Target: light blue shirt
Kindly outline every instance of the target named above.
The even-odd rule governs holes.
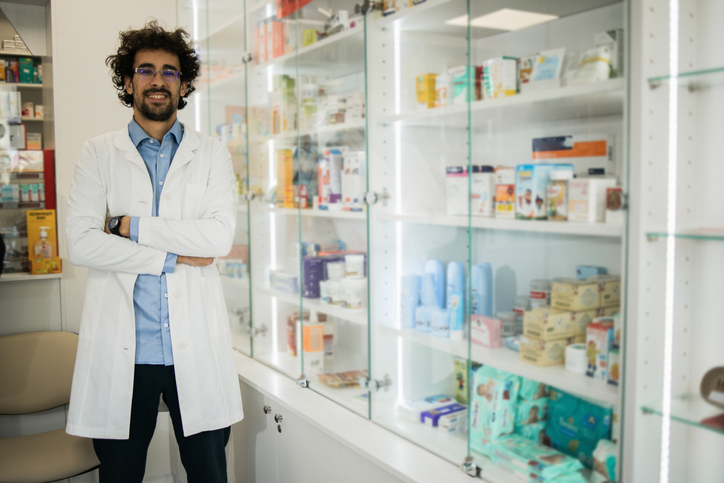
[[[139,275],[135,283],[133,296],[135,320],[136,341],[135,364],[173,365],[172,343],[170,338],[167,283],[165,274],[174,272],[177,259],[177,255],[168,252],[162,275]],[[183,130],[177,118],[171,129],[164,136],[161,144],[150,136],[133,120],[128,124],[129,135],[147,167],[153,190],[153,199],[152,216],[158,216],[161,192],[171,163],[183,136]],[[138,243],[139,217],[131,217],[130,230],[130,238]]]

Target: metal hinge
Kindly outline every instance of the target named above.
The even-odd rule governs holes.
[[[296,384],[303,388],[307,388],[309,387],[308,382],[309,381],[305,378],[301,378],[296,381]]]
[[[241,57],[242,62],[246,64],[251,62],[253,58],[252,53],[250,52],[244,52],[246,53],[242,54],[242,59]]]
[[[374,389],[376,392],[383,388],[386,392],[392,384],[392,381],[387,373],[382,380],[366,380],[365,385],[370,392]]]
[[[382,193],[378,195],[376,192],[369,192],[365,194],[364,200],[367,205],[372,205],[377,203],[377,201],[381,201],[384,207],[387,205],[387,201],[391,198],[386,188],[383,188]]]
[[[461,471],[467,475],[473,477],[479,477],[481,472],[481,468],[479,468],[472,457],[472,456],[468,455],[465,459],[463,463],[460,467]]]
[[[255,195],[255,193],[251,191],[246,191],[248,192],[243,192],[241,195],[243,201],[251,201],[254,199]]]

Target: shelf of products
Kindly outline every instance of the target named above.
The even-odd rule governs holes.
[[[310,209],[280,208],[265,205],[262,207],[257,207],[258,211],[262,213],[271,213],[286,216],[296,216],[318,218],[347,219],[354,220],[365,220],[367,216],[365,212],[355,211],[332,210]]]
[[[668,415],[672,420],[696,427],[701,428],[721,434],[724,434],[724,410],[716,407],[707,402],[699,394],[685,394],[672,397],[670,403],[668,410]],[[658,416],[666,417],[663,401],[658,402],[642,406],[642,410],[646,413],[654,414]]]
[[[368,321],[368,315],[366,310],[362,309],[349,309],[327,304],[318,299],[313,299],[301,298],[301,304],[305,310],[314,310],[322,314],[348,321],[364,326],[366,326]],[[257,288],[258,293],[270,296],[291,304],[300,305],[300,294],[284,292],[268,288]]]

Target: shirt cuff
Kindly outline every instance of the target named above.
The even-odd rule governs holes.
[[[165,273],[174,273],[176,264],[177,262],[177,254],[167,253],[163,271]]]
[[[138,242],[139,227],[139,222],[140,218],[136,216],[132,216],[131,218],[130,216],[130,239],[136,242]]]

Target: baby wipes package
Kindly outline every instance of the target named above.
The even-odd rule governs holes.
[[[486,448],[488,444],[504,435],[513,433],[515,425],[516,406],[520,382],[519,377],[489,366],[482,366],[474,373],[470,411],[471,445],[473,449],[484,454],[488,454]]]
[[[546,434],[550,439],[550,445],[564,453],[578,459],[590,469],[593,464],[593,451],[601,439],[610,439],[611,431],[611,409],[600,406],[556,389],[552,389],[550,397],[548,419],[546,427]]]
[[[545,397],[529,401],[519,401],[516,413],[515,427],[525,425],[532,424],[543,421],[547,418],[548,412],[549,398]]]
[[[616,444],[611,441],[601,439],[593,453],[593,471],[591,475],[591,483],[607,483],[616,481],[616,472],[618,457],[618,452]]]
[[[585,478],[577,471],[583,467],[579,461],[552,448],[540,445],[520,435],[512,435],[500,439],[489,445],[490,456],[496,464],[514,473],[516,477],[539,482],[570,482],[585,483]]]
[[[519,435],[527,439],[538,443],[542,445],[547,445],[547,436],[545,435],[546,421],[539,421],[539,422],[520,426],[516,426],[514,434]]]
[[[545,384],[529,378],[521,377],[521,385],[519,393],[519,400],[530,401],[549,396],[550,387]]]

